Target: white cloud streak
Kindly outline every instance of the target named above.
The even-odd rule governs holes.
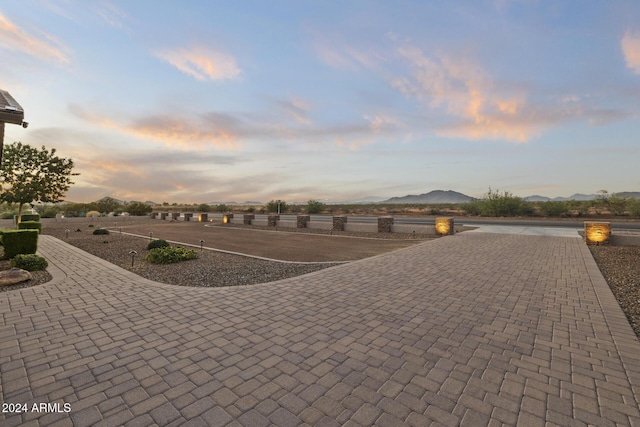
[[[240,76],[242,71],[238,66],[234,57],[226,53],[214,51],[205,47],[198,46],[198,47],[185,48],[162,50],[155,52],[155,56],[172,65],[182,72],[200,81],[209,81],[234,79]]]

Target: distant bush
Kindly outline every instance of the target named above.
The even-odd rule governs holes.
[[[640,199],[633,199],[628,202],[628,206],[630,214],[635,217],[640,217]]]
[[[34,229],[38,230],[39,234],[42,230],[42,223],[38,221],[23,221],[18,224],[18,229]]]
[[[288,208],[288,206],[285,201],[279,200],[272,200],[266,204],[266,209],[268,212],[277,213],[277,212],[282,213],[286,212]]]
[[[461,205],[462,210],[468,215],[476,216],[481,215],[482,207],[482,201],[480,200],[473,200],[468,202]]]
[[[110,234],[109,230],[107,229],[97,228],[99,229],[97,229],[93,231],[93,235],[106,235]]]
[[[127,204],[125,208],[128,213],[133,216],[143,216],[148,214],[152,212],[153,207],[145,203],[136,201],[132,201]]]
[[[100,217],[100,212],[94,210],[86,213],[86,217],[90,217],[95,218]]]
[[[4,230],[2,234],[2,238],[4,249],[4,255],[6,259],[11,259],[20,254],[35,254],[37,250],[37,246],[39,233],[37,230],[27,229],[23,229],[21,230]]]
[[[210,211],[211,210],[211,206],[205,203],[204,203],[197,205],[197,207],[196,208],[198,212],[202,212],[205,213]]]
[[[37,271],[44,270],[48,267],[48,263],[45,258],[42,257],[35,254],[19,254],[14,257],[10,262],[11,267],[19,268],[28,271]]]
[[[567,215],[570,211],[569,207],[567,203],[563,201],[547,201],[545,202],[540,202],[539,206],[544,215],[550,217],[558,217]]]
[[[147,260],[151,263],[156,264],[167,264],[179,262],[197,258],[198,256],[196,251],[192,249],[186,249],[182,247],[174,247],[176,248],[170,247],[164,247],[152,249],[147,256]]]
[[[158,240],[153,240],[147,245],[147,249],[150,250],[158,248],[168,247],[171,246],[166,240],[160,239],[156,239]]]
[[[308,201],[306,206],[305,207],[305,211],[309,214],[318,214],[322,212],[325,209],[326,205],[320,201],[311,199],[313,200]]]

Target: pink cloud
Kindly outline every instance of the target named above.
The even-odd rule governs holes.
[[[21,51],[43,60],[64,63],[69,62],[68,49],[55,40],[53,36],[45,34],[39,36],[35,36],[20,28],[0,12],[0,46],[10,50]]]
[[[243,72],[237,65],[234,57],[228,54],[211,50],[205,47],[193,47],[191,48],[185,48],[159,51],[155,53],[156,56],[172,65],[182,72],[198,80],[207,81],[233,79],[237,77]]]
[[[636,32],[626,31],[621,41],[621,45],[622,51],[624,55],[627,67],[631,69],[636,74],[640,74],[640,33]]]

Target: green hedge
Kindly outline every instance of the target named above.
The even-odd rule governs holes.
[[[104,229],[100,228],[93,231],[93,235],[106,235],[110,234],[110,233],[108,229]]]
[[[162,239],[156,239],[158,240],[153,240],[147,245],[147,249],[150,250],[158,248],[167,247],[171,246],[166,240]]]
[[[164,247],[151,249],[147,256],[147,260],[151,263],[156,264],[167,264],[179,262],[197,258],[198,256],[197,251],[190,249],[186,249],[183,247],[174,247],[176,248],[170,247]]]
[[[37,230],[29,229],[24,229],[20,230],[4,230],[2,237],[3,238],[4,254],[5,258],[11,259],[20,254],[35,254],[37,250],[37,246],[39,233]]]
[[[42,223],[38,221],[23,221],[18,224],[18,229],[34,229],[38,230],[39,234],[42,230]]]
[[[48,263],[45,258],[42,257],[35,254],[22,254],[14,256],[10,263],[11,267],[16,267],[28,271],[39,271],[44,270],[48,267]]]
[[[21,217],[21,222],[30,221],[35,221],[39,222],[40,220],[40,215],[38,214],[22,214]],[[18,223],[18,217],[17,214],[14,218],[15,222]]]

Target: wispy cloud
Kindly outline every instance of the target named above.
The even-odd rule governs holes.
[[[631,69],[636,74],[640,74],[640,32],[636,31],[627,31],[622,38],[621,42],[621,46],[625,59],[627,67]]]
[[[407,96],[417,98],[425,103],[431,109],[441,109],[448,115],[450,123],[436,126],[436,131],[446,136],[459,137],[470,139],[500,139],[516,142],[525,142],[544,128],[556,122],[557,118],[529,105],[525,93],[509,91],[498,87],[481,67],[471,61],[448,55],[430,56],[415,46],[403,46],[398,49],[398,53],[408,65],[411,75],[395,78],[392,82],[392,86]]]
[[[69,62],[69,49],[51,35],[41,33],[37,35],[31,34],[14,23],[0,11],[0,46],[9,50],[20,51],[49,62],[54,62],[65,63]]]
[[[125,22],[126,21],[130,20],[130,16],[111,2],[105,2],[97,7],[97,13],[102,19],[105,23],[114,28],[122,30],[122,29],[126,29]]]
[[[197,46],[197,47],[162,50],[155,52],[155,56],[167,62],[175,67],[182,72],[198,80],[205,81],[223,80],[236,78],[240,76],[242,71],[238,66],[234,57],[226,53],[215,51],[205,47]]]
[[[300,98],[295,97],[291,97],[286,100],[281,100],[277,101],[277,105],[285,112],[287,116],[292,117],[297,123],[306,124],[311,124],[312,122],[309,117],[309,113],[311,109],[307,101]]]

